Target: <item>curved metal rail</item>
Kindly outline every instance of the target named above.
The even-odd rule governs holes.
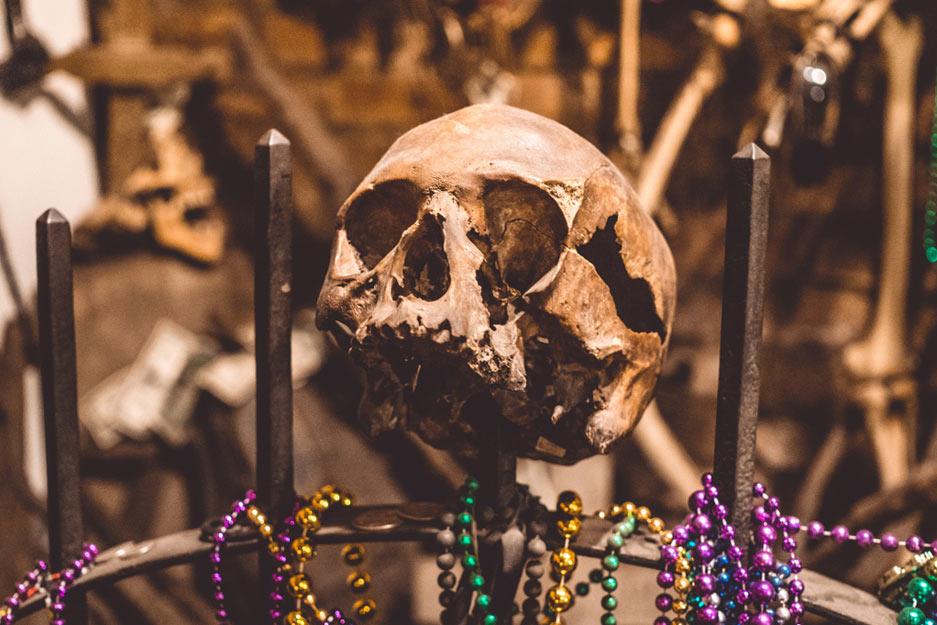
[[[199,529],[190,529],[146,541],[124,543],[101,552],[94,567],[74,583],[72,590],[88,591],[133,576],[207,558],[213,546],[207,536],[210,525]],[[318,544],[336,544],[348,542],[431,542],[439,528],[436,519],[443,506],[435,503],[410,503],[397,505],[355,507],[337,523],[323,525],[315,535]],[[800,575],[805,583],[804,604],[808,611],[851,625],[894,625],[897,615],[879,602],[875,596],[812,571],[802,571]],[[586,517],[583,527],[572,548],[582,556],[600,558],[605,555],[606,541],[612,526],[610,521]],[[621,560],[629,564],[655,569],[659,567],[659,542],[655,536],[638,532],[621,547]],[[230,553],[246,553],[260,551],[262,546],[258,534],[252,529],[239,527],[228,534],[225,550]],[[45,594],[37,594],[25,602],[17,613],[24,616],[40,610],[45,606]]]

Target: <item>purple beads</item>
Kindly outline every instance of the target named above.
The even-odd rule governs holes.
[[[871,546],[874,542],[874,538],[872,532],[866,529],[861,529],[856,534],[856,541],[859,546],[863,548],[867,548]]]
[[[894,551],[898,548],[899,544],[898,539],[892,534],[884,534],[881,538],[881,543],[882,549],[888,552]]]
[[[671,608],[672,604],[672,598],[669,594],[665,593],[660,593],[655,599],[655,605],[660,612],[665,612]]]
[[[659,572],[657,576],[657,583],[659,587],[664,588],[670,588],[673,584],[675,580],[674,573],[665,570]]]
[[[912,535],[906,541],[905,545],[907,550],[912,553],[919,553],[924,549],[924,545],[923,541],[920,536]]]
[[[807,529],[807,534],[809,538],[813,539],[817,539],[821,538],[824,534],[824,528],[823,524],[818,521],[813,521],[808,524]]]
[[[838,525],[831,530],[830,535],[834,541],[838,543],[842,543],[848,540],[849,536],[848,528],[842,525]]]
[[[768,546],[773,545],[777,538],[776,530],[771,525],[760,525],[756,531],[754,537],[756,543],[762,545],[766,545]]]

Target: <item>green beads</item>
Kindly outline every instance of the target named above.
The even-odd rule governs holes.
[[[611,548],[616,549],[620,548],[623,544],[623,539],[621,535],[617,533],[613,532],[607,539],[607,546]]]
[[[899,613],[897,619],[898,625],[923,625],[926,618],[924,612],[918,608],[914,607],[904,607]]]
[[[470,547],[472,544],[472,538],[470,534],[463,532],[458,536],[457,540],[459,545],[464,548]]]
[[[586,596],[590,589],[589,583],[585,582],[580,582],[576,584],[575,589],[576,594],[580,596]]]
[[[467,512],[463,512],[458,515],[456,519],[457,523],[461,526],[470,526],[473,520],[471,515]]]
[[[475,493],[480,487],[480,484],[477,479],[469,475],[464,483],[464,487],[467,491]]]
[[[616,578],[609,576],[603,579],[601,583],[602,588],[607,592],[611,592],[618,588],[618,583]],[[913,625],[918,625],[917,623]]]
[[[497,616],[489,613],[485,615],[482,621],[484,625],[496,625],[497,621]]]
[[[484,585],[485,582],[484,577],[478,574],[473,574],[470,579],[470,584],[472,588],[476,590],[480,590]]]
[[[475,602],[478,607],[482,609],[487,609],[491,604],[492,600],[491,596],[483,593],[478,595]],[[918,623],[914,625],[919,625]]]
[[[634,531],[636,527],[636,522],[633,516],[627,516],[624,520],[616,524],[614,527],[615,532],[624,537],[630,536]]]
[[[602,567],[607,571],[614,571],[618,569],[620,564],[618,555],[613,554],[609,554],[604,557],[602,561]]]
[[[934,596],[935,592],[933,587],[926,580],[919,577],[914,577],[909,583],[907,589],[907,594],[909,598],[920,603],[926,602]]]
[[[467,507],[474,506],[476,501],[473,493],[464,493],[460,498],[461,503]]]
[[[476,555],[470,552],[466,552],[463,556],[462,563],[465,568],[471,569],[475,569],[478,564],[478,560]]]
[[[606,610],[611,611],[616,609],[618,604],[617,599],[613,595],[609,594],[602,597],[601,603],[602,607]]]
[[[592,569],[589,574],[589,580],[593,583],[598,583],[602,581],[604,574],[601,569]]]
[[[601,625],[617,625],[617,620],[613,614],[609,613],[605,613],[601,618]]]

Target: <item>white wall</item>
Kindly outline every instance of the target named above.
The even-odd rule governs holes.
[[[62,119],[47,99],[39,97],[23,106],[0,98],[0,223],[21,291],[28,302],[35,289],[35,218],[46,209],[54,206],[74,224],[93,207],[97,199],[97,174],[92,141]],[[22,0],[27,27],[43,44],[54,58],[88,42],[89,35],[85,0]],[[46,77],[43,87],[53,92],[73,110],[87,110],[84,86],[70,75],[57,73]],[[0,283],[0,324],[4,325],[14,315],[13,303],[5,283]],[[4,24],[0,30],[0,60],[5,61],[10,53]],[[0,13],[0,24],[5,20],[5,11]],[[0,332],[0,350],[4,338]]]

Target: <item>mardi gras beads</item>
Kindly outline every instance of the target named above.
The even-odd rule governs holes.
[[[571,540],[580,532],[583,506],[579,495],[572,491],[564,491],[558,496],[557,505],[557,510],[559,517],[556,523],[557,530],[564,541],[563,546],[552,553],[550,560],[551,568],[558,583],[549,589],[546,596],[546,607],[553,616],[555,625],[560,624],[560,615],[569,610],[572,605],[574,598],[573,592],[566,585],[566,581],[577,566],[577,556],[569,547]]]

